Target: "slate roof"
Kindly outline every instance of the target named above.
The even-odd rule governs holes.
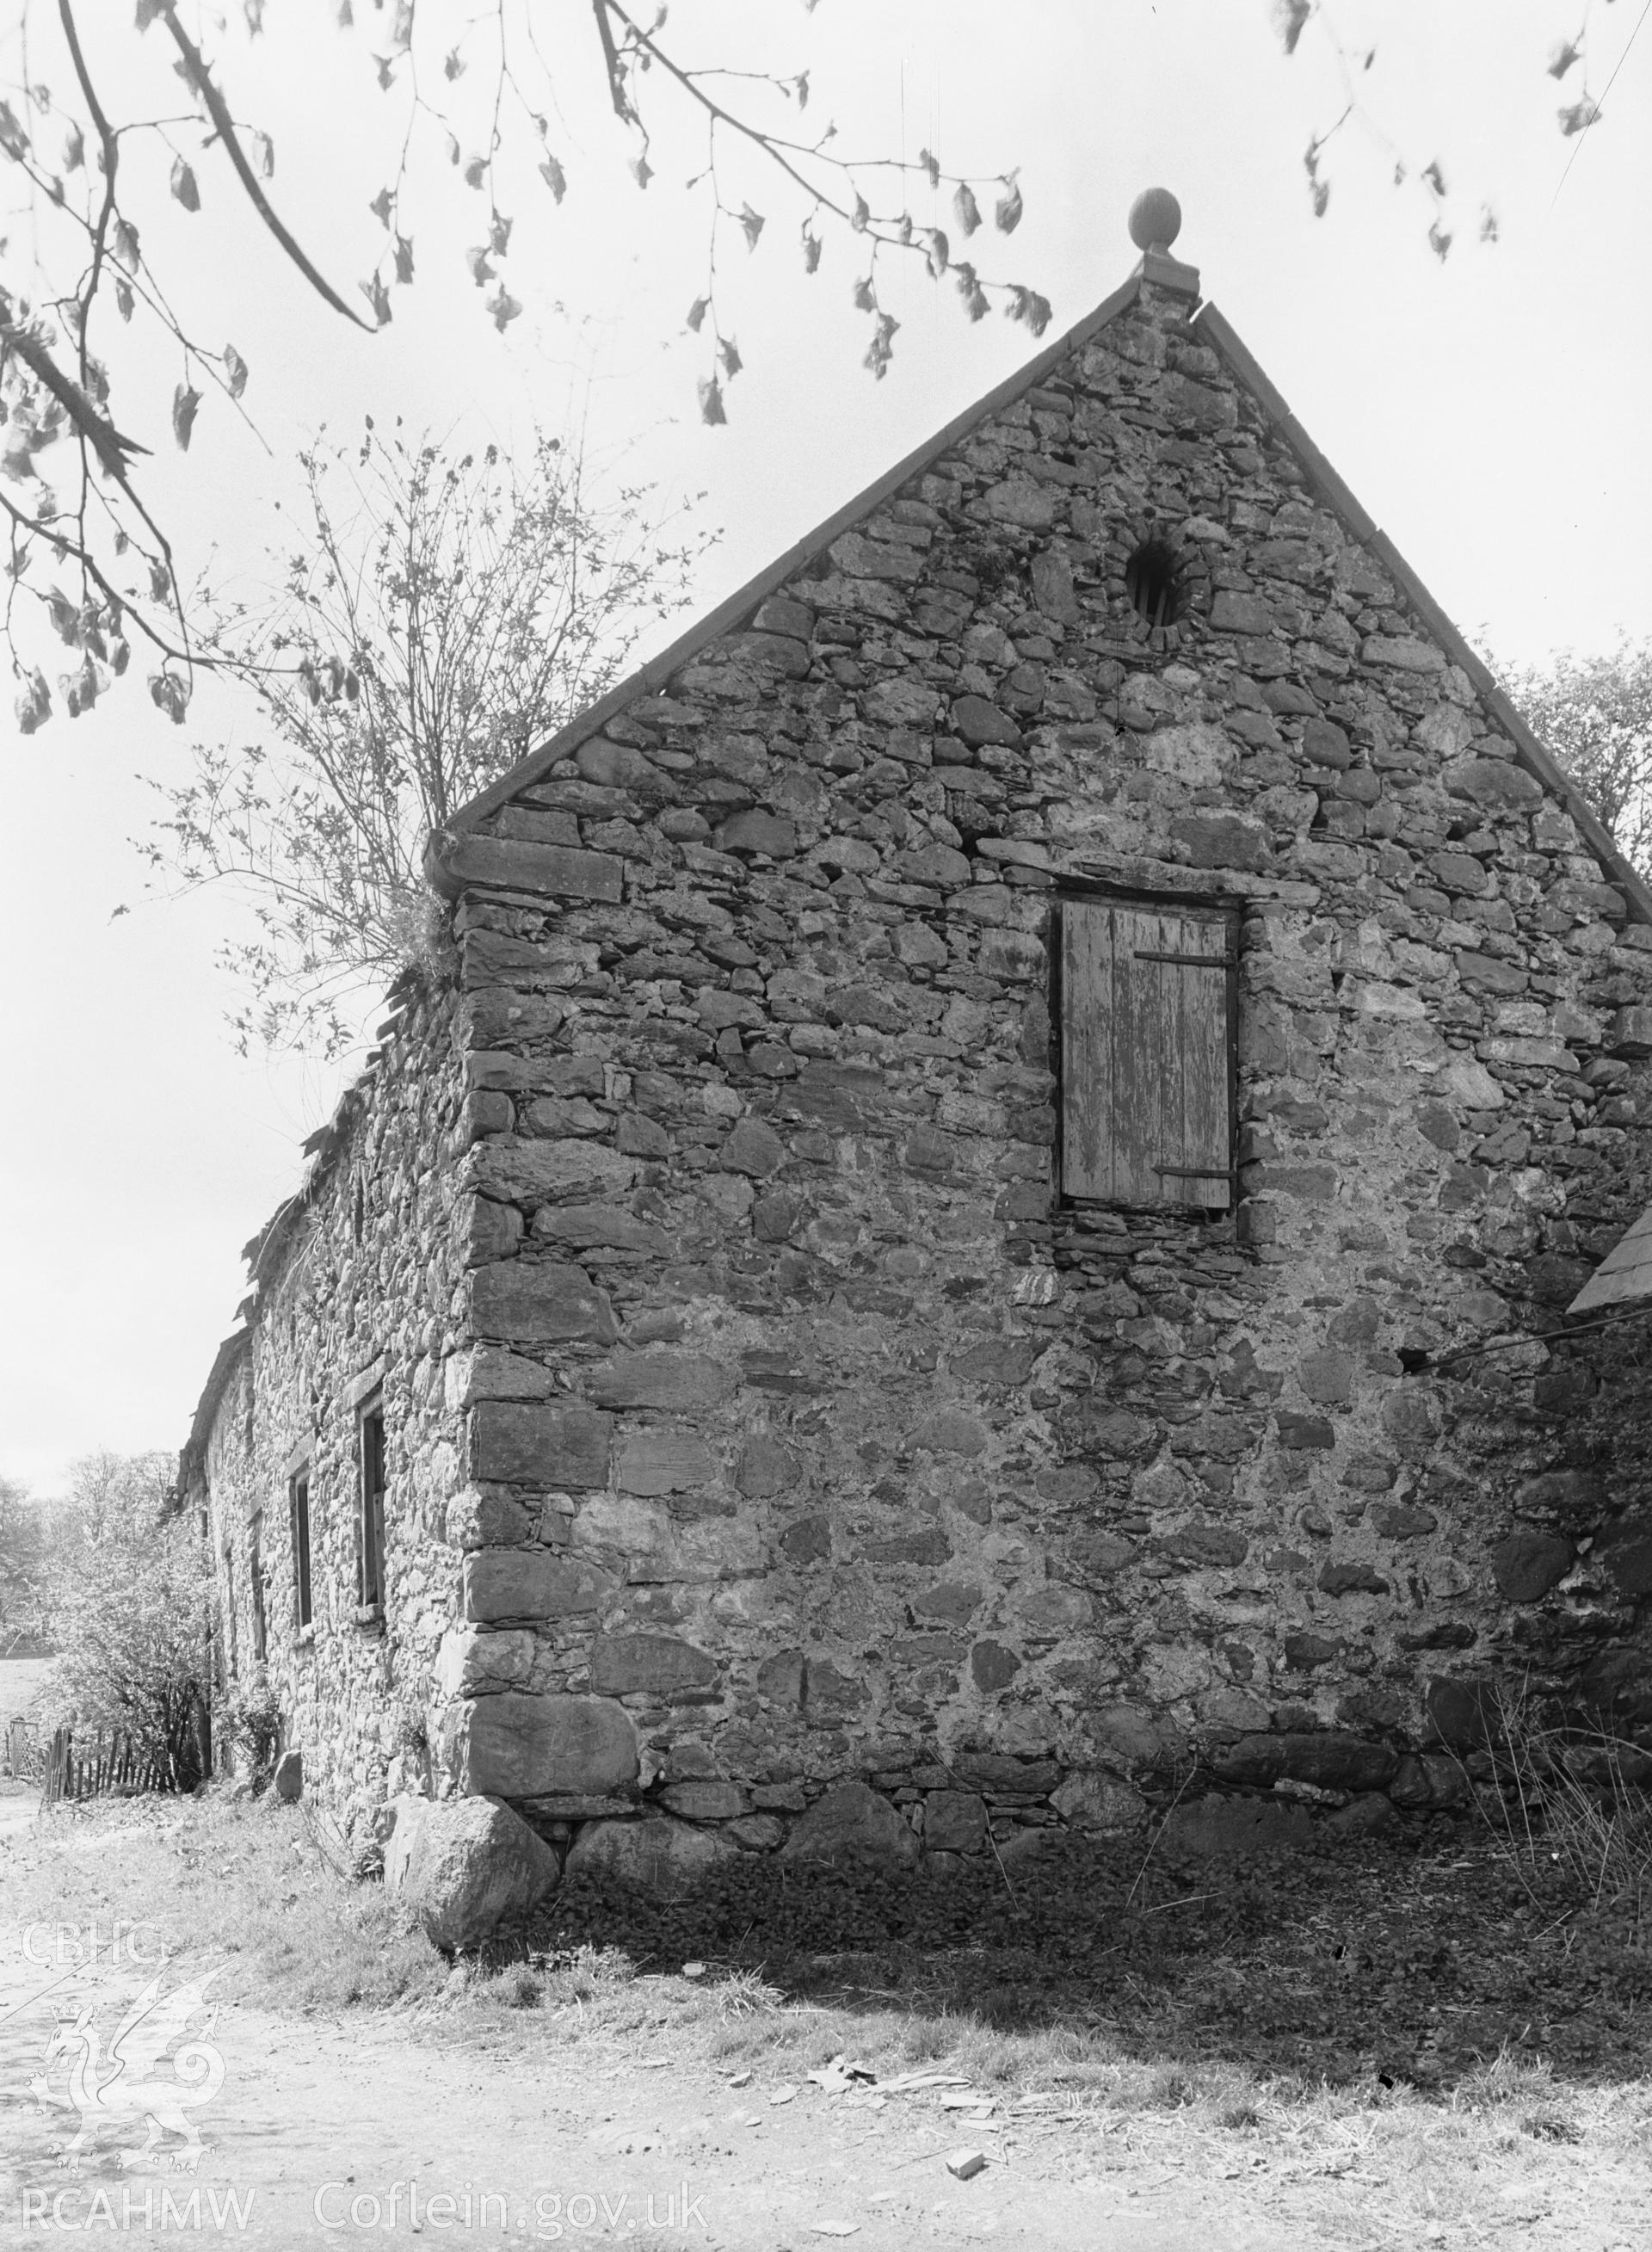
[[[236,1310],[236,1318],[245,1324],[220,1342],[180,1456],[175,1491],[182,1494],[191,1478],[201,1473],[217,1411],[257,1324],[261,1291],[267,1278],[279,1271],[280,1256],[329,1172],[333,1157],[344,1143],[378,1074],[382,1050],[371,1050],[365,1066],[342,1092],[330,1120],[306,1137],[301,1151],[306,1162],[298,1190],[281,1205],[242,1250],[251,1288]],[[417,984],[414,972],[404,970],[391,988],[385,1004],[399,1012]],[[399,1014],[393,1014],[378,1027],[381,1042],[399,1026]]]
[[[452,898],[462,886],[443,865],[442,840],[469,832],[642,697],[655,693],[718,636],[745,624],[766,599],[981,422],[1044,381],[1064,360],[1135,303],[1145,282],[1197,299],[1198,271],[1159,250],[1149,249],[1125,283],[1052,344],[952,421],[779,557],[655,657],[649,660],[458,811],[427,843],[424,868],[434,886]],[[1578,787],[1533,731],[1415,572],[1312,441],[1281,394],[1215,305],[1205,300],[1190,323],[1192,334],[1218,352],[1294,455],[1314,493],[1388,571],[1440,647],[1463,672],[1515,747],[1517,761],[1564,804],[1600,862],[1627,896],[1632,915],[1652,925],[1652,891],[1621,853]]]
[[[1618,1242],[1569,1305],[1568,1313],[1584,1313],[1614,1305],[1652,1299],[1652,1206],[1649,1208]]]
[[[204,1474],[206,1451],[218,1409],[251,1339],[251,1327],[243,1327],[222,1340],[218,1348],[184,1445],[180,1450],[173,1490],[174,1499],[180,1505],[186,1498],[190,1486]]]

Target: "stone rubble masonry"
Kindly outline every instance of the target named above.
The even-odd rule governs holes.
[[[439,990],[410,1000],[360,1086],[347,1096],[295,1196],[249,1249],[255,1278],[250,1324],[221,1354],[184,1457],[184,1482],[205,1507],[221,1590],[216,1652],[219,1686],[232,1672],[244,1688],[265,1679],[283,1714],[283,1749],[302,1752],[302,1786],[364,1846],[386,1798],[425,1781],[425,1704],[443,1637],[461,1611],[461,1571],[447,1526],[464,1481],[465,1412],[452,1377],[462,1359],[469,1215],[458,1183],[465,1098],[455,994]],[[385,1528],[387,1602],[373,1613],[358,1605],[358,1408],[376,1392],[383,1395],[389,1497]],[[309,1632],[298,1631],[290,1495],[298,1475],[308,1478],[313,1604]],[[267,1659],[254,1658],[251,1570],[255,1552],[263,1574]]]
[[[203,1446],[216,1547],[232,1551],[245,1671],[248,1519],[262,1507],[272,1677],[310,1789],[357,1824],[399,1789],[496,1796],[580,1859],[676,1883],[725,1849],[906,1862],[920,1852],[1020,1859],[1063,1830],[1131,1830],[1178,1760],[1252,1811],[1179,1811],[1190,1842],[1295,1838],[1311,1806],[1449,1805],[1506,1677],[1528,1678],[1647,1727],[1652,1518],[1638,1465],[1580,1456],[1570,1420],[1587,1370],[1537,1338],[1646,1197],[1652,931],[1508,712],[1227,336],[1150,279],[1027,387],[987,408],[739,619],[602,705],[434,843],[454,952],[415,996],[260,1278],[251,1333]],[[1240,916],[1237,1199],[1226,1214],[1062,1204],[1052,912],[1077,878],[1142,895],[1226,901]],[[351,1377],[381,1358],[390,1455],[389,1589],[384,1622],[355,1618]],[[1125,559],[1155,525],[1185,559],[1186,615],[1152,635],[1128,600]],[[317,1624],[302,1647],[292,1631],[285,1465],[309,1447]]]

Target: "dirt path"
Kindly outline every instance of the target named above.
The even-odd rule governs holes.
[[[607,1976],[450,1970],[374,1899],[334,1880],[295,1815],[185,1804],[80,1813],[0,1841],[0,2249],[72,2236],[163,2242],[213,2237],[277,2249],[422,2239],[468,2248],[538,2243],[796,2252],[840,2241],[875,2252],[981,2246],[1012,2252],[1652,2252],[1652,2092],[1640,2078],[1596,2092],[1517,2065],[1440,2092],[1374,2103],[1304,2083],[1276,2090],[1218,2065],[1204,2080],[1128,2058],[1085,2080],[1055,2039],[983,2034],[967,2013],[900,2022],[785,1998],[744,1972],[694,1984],[691,1970]],[[882,2080],[828,2090],[809,2079],[835,2046],[867,2037]],[[963,2146],[982,2154],[972,2179],[954,2179],[946,2160]],[[98,2106],[138,2082],[140,2103]]]
[[[0,1968],[0,2086],[7,2126],[0,2167],[0,2242],[38,2245],[62,2234],[222,2237],[253,2245],[383,2244],[387,2235],[474,2245],[531,2242],[721,2246],[728,2252],[798,2252],[840,2240],[874,2252],[975,2245],[1045,2252],[1310,2252],[1310,2249],[1487,2242],[1568,2252],[1648,2252],[1652,2226],[1632,2184],[1493,2186],[1471,2234],[1385,2226],[1385,2185],[1364,2179],[1303,2182],[1235,2165],[1225,2178],[1192,2178],[1167,2165],[1122,2123],[1112,2136],[1037,2116],[977,2117],[943,2109],[941,2089],[829,2095],[803,2080],[792,2093],[760,2070],[742,2085],[705,2067],[651,2066],[645,2052],[606,2069],[549,2043],[453,2046],[413,2012],[315,2026],[237,2004],[191,2026],[222,2061],[222,2084],[195,2116],[203,2146],[197,2170],[121,2163],[144,2138],[141,2117],[94,2123],[77,2165],[55,2151],[79,2122],[66,2104],[66,2051],[45,2068],[53,2025],[91,2004],[105,2044],[139,1980],[131,1970],[71,1975],[46,1993],[49,1973],[15,1961]],[[953,2179],[945,2154],[972,2144],[988,2161],[972,2180]],[[170,2058],[155,2076],[172,2087],[181,2076]],[[185,2147],[170,2132],[155,2157]],[[48,2104],[29,2092],[42,2070]]]
[[[267,2245],[383,2241],[387,2233],[488,2245],[509,2242],[689,2243],[755,2252],[851,2240],[872,2252],[933,2242],[1093,2252],[1171,2252],[1193,2243],[1217,2252],[1298,2252],[1305,2239],[1256,2209],[1235,2184],[1177,2183],[1124,2145],[1105,2169],[1070,2180],[1047,2125],[959,2120],[931,2089],[873,2104],[865,2096],[829,2097],[806,2082],[784,2103],[774,2081],[734,2088],[725,2076],[634,2061],[587,2079],[579,2061],[544,2050],[534,2061],[427,2045],[415,2025],[385,2018],[315,2029],[237,2005],[222,2009],[209,2037],[225,2065],[221,2090],[197,2116],[204,2149],[195,2173],[119,2163],[144,2137],[141,2119],[95,2125],[76,2166],[54,2155],[77,2116],[31,2097],[56,2011],[77,2010],[101,1993],[106,2040],[120,2005],[115,1984],[76,1977],[45,1994],[49,1973],[10,1968],[0,1989],[0,2084],[9,2116],[0,2196],[9,2244],[106,2228],[98,2190],[122,2233],[173,2233],[198,2189],[200,2233]],[[968,2141],[987,2155],[986,2168],[968,2182],[948,2174],[943,2155]],[[61,2058],[46,2082],[53,2094],[65,2085]]]

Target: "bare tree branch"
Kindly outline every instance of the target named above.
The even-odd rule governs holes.
[[[191,79],[199,93],[245,191],[264,224],[292,262],[328,304],[357,327],[370,328],[326,282],[275,212],[259,184],[241,147],[231,114],[213,82],[203,58],[177,20],[174,7],[168,1],[159,10],[183,57]]]
[[[192,779],[161,792],[166,806],[144,851],[155,870],[181,884],[226,883],[252,908],[260,935],[227,949],[225,958],[248,999],[235,1020],[240,1038],[338,1050],[353,1041],[350,997],[427,955],[435,942],[420,857],[425,835],[613,678],[641,626],[680,604],[698,545],[669,546],[634,493],[599,504],[587,491],[582,465],[542,438],[525,462],[449,455],[371,435],[357,457],[312,449],[304,458],[311,526],[269,602],[219,621],[213,654],[260,699],[273,741],[237,751],[197,745]]]

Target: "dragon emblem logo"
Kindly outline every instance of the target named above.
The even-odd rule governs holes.
[[[119,2150],[120,2164],[128,2168],[155,2163],[193,2173],[206,2147],[190,2113],[211,2102],[225,2082],[224,2057],[208,2037],[215,2028],[216,2011],[209,2012],[195,2038],[183,2040],[192,2019],[205,2010],[205,1991],[218,1970],[163,1993],[164,1965],[127,2003],[106,2048],[98,2018],[112,2001],[107,1989],[93,1996],[74,2017],[58,2023],[47,2044],[45,2072],[32,2077],[31,2089],[42,2110],[66,2110],[79,2116],[78,2132],[52,2147],[59,2162],[74,2168],[98,2128],[147,2127],[147,2139]],[[66,2085],[52,2085],[61,2060],[67,2060]],[[163,2145],[166,2136],[178,2137],[178,2146]]]

